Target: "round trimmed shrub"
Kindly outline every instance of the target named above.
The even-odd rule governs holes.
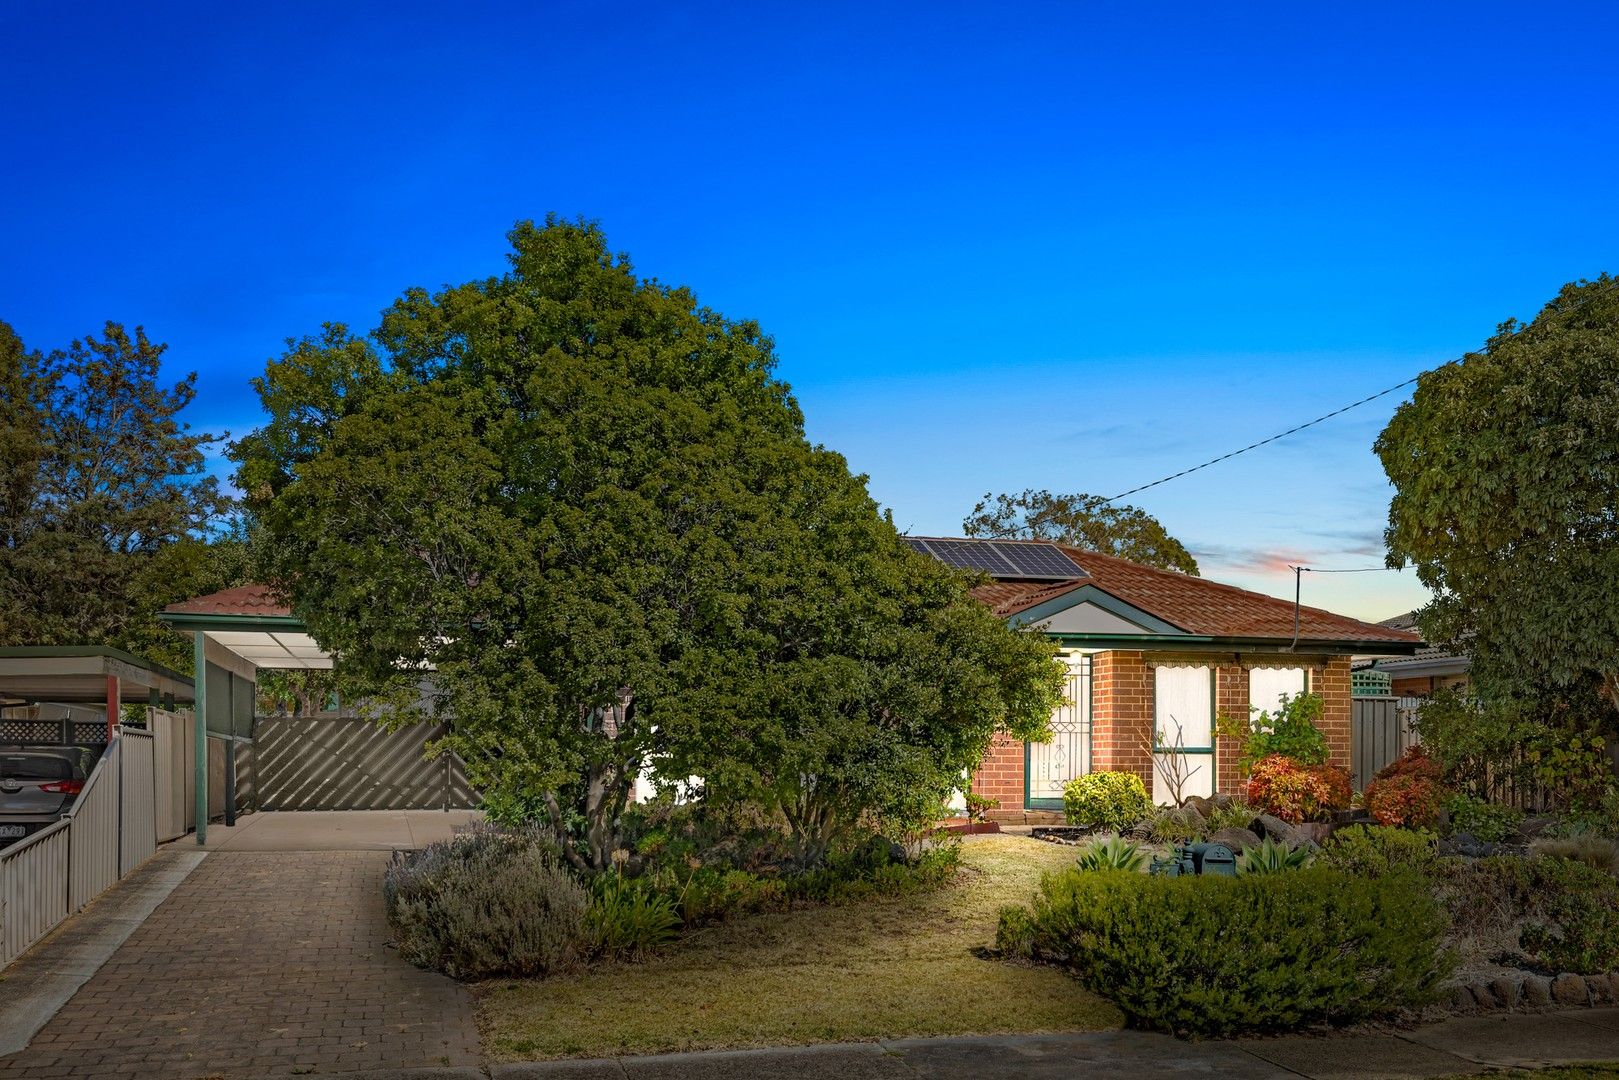
[[[1064,787],[1064,804],[1065,818],[1069,823],[1099,829],[1122,830],[1138,823],[1152,810],[1152,804],[1141,778],[1133,772],[1101,771],[1078,777]]]
[[[1349,773],[1340,766],[1305,764],[1281,754],[1271,754],[1255,762],[1250,773],[1247,794],[1250,805],[1283,820],[1295,823],[1322,818],[1333,810],[1346,809],[1353,798]]]
[[[998,944],[1007,952],[1063,964],[1087,988],[1114,1001],[1136,1027],[1205,1036],[1294,1030],[1319,1023],[1350,1024],[1431,1002],[1454,962],[1439,943],[1447,922],[1431,891],[1410,873],[1364,878],[1318,866],[1280,874],[1180,877],[1072,871],[1046,876],[1030,910],[1002,912]]]
[[[1433,758],[1419,745],[1413,745],[1398,759],[1378,772],[1363,792],[1363,805],[1383,825],[1431,828],[1439,821],[1447,793],[1442,781],[1442,770],[1439,762]]]

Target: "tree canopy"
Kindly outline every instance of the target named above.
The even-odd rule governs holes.
[[[1026,490],[1018,494],[985,494],[962,524],[966,537],[1047,540],[1114,555],[1147,565],[1199,576],[1198,564],[1182,543],[1169,534],[1158,520],[1135,506],[1113,506],[1104,497],[1088,494],[1054,495],[1049,491]]]
[[[121,647],[177,667],[189,668],[188,654],[154,619],[166,603],[224,584],[242,561],[240,545],[214,543],[230,503],[205,470],[204,447],[217,436],[191,431],[179,416],[195,396],[194,373],[165,386],[159,370],[165,346],[109,321],[99,338],[91,334],[49,354],[27,348],[9,325],[0,322],[0,644],[95,644]]]
[[[1375,445],[1394,489],[1387,533],[1390,566],[1410,562],[1434,599],[1417,617],[1425,638],[1471,650],[1473,683],[1488,695],[1519,701],[1555,699],[1607,702],[1606,726],[1612,727],[1619,704],[1619,321],[1619,281],[1607,276],[1566,285],[1530,324],[1506,321],[1479,351],[1421,375],[1412,400],[1399,408]]]
[[[1059,695],[1060,675],[1044,640],[1008,628],[967,595],[967,579],[910,551],[840,456],[805,440],[799,406],[774,374],[774,345],[755,323],[729,319],[699,304],[691,291],[641,279],[595,225],[554,219],[513,229],[507,274],[439,290],[407,289],[367,341],[336,325],[290,346],[256,384],[270,421],[235,447],[241,485],[271,538],[268,568],[318,641],[336,653],[338,675],[373,693],[408,701],[430,670],[433,707],[453,716],[452,744],[485,791],[544,796],[556,824],[582,815],[584,859],[603,866],[616,842],[616,819],[641,768],[762,799],[786,815],[811,858],[860,814],[903,814],[919,798],[937,804],[999,729],[1039,733]]]

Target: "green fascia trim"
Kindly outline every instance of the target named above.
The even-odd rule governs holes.
[[[1084,603],[1089,603],[1141,628],[1144,634],[1181,635],[1186,633],[1178,627],[1122,601],[1093,584],[1085,584],[1011,616],[1008,621],[1012,626],[1022,626],[1037,623],[1071,607]]]
[[[188,685],[193,681],[190,677],[138,657],[120,649],[102,646],[13,646],[0,648],[0,658],[69,658],[95,656],[113,659]]]
[[[225,631],[238,630],[276,629],[301,632],[305,629],[302,620],[294,616],[277,616],[193,613],[165,613],[158,616],[159,621],[176,628],[187,628]]]
[[[1420,646],[1415,643],[1394,643],[1383,641],[1357,641],[1300,639],[1295,649],[1290,638],[1258,638],[1156,634],[1125,635],[1051,634],[1051,638],[1065,645],[1140,651],[1149,647],[1155,650],[1218,651],[1347,655],[1371,653],[1413,655]]]

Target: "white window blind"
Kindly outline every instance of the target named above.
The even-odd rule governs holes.
[[[1283,668],[1256,668],[1249,671],[1250,693],[1250,705],[1261,712],[1274,714],[1278,710],[1282,694],[1296,696],[1305,692],[1307,686],[1306,669],[1297,667]]]
[[[1190,667],[1161,666],[1155,669],[1154,721],[1158,750],[1155,754],[1153,797],[1156,803],[1174,802],[1174,790],[1165,777],[1166,772],[1177,773],[1185,779],[1180,793],[1183,797],[1195,795],[1209,796],[1214,790],[1212,669],[1206,666]],[[1173,752],[1178,742],[1181,753]]]

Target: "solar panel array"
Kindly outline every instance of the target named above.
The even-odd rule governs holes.
[[[983,571],[995,577],[1031,580],[1069,580],[1088,576],[1083,568],[1055,545],[1047,542],[1023,542],[906,538],[913,548],[954,567]]]

